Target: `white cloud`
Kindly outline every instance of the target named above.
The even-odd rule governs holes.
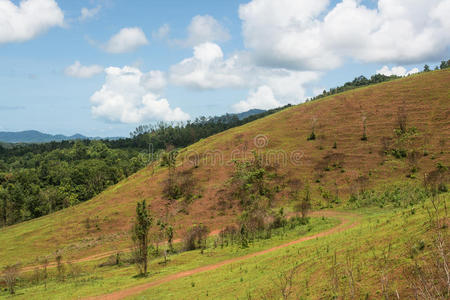
[[[220,47],[216,44],[207,42],[194,47],[194,56],[186,59],[170,68],[171,79],[175,84],[184,86],[195,89],[213,89],[229,87],[238,87],[243,85],[244,83],[241,76],[237,74],[236,57],[225,60],[223,58],[223,53]]]
[[[83,7],[81,10],[81,14],[79,18],[80,21],[85,21],[94,17],[98,14],[101,8],[100,4],[99,6],[90,9]]]
[[[167,84],[167,81],[164,73],[160,71],[156,70],[155,71],[151,71],[143,75],[141,79],[141,83],[145,88],[150,90],[154,92],[160,92],[164,90]]]
[[[376,71],[376,74],[380,74],[388,76],[394,75],[399,76],[405,76],[417,73],[419,72],[419,69],[418,68],[414,68],[409,71],[408,71],[402,66],[392,67],[390,70],[388,66],[383,66],[381,69]]]
[[[103,118],[111,122],[134,123],[140,123],[153,120],[174,121],[181,121],[189,119],[189,115],[178,108],[171,109],[168,100],[159,96],[158,91],[166,84],[161,81],[161,73],[157,71],[150,72],[146,74],[135,68],[126,66],[122,68],[110,67],[105,69],[106,77],[105,82],[100,90],[96,91],[91,97],[91,101],[92,105],[91,110],[95,117]]]
[[[360,0],[343,0],[329,10],[329,0],[308,1],[304,0],[254,0],[239,7],[239,14],[241,19],[245,45],[252,53],[259,64],[265,66],[304,70],[321,70],[337,68],[347,58],[365,62],[404,63],[416,63],[439,58],[445,54],[450,44],[450,22],[448,16],[450,0],[379,0],[377,9],[366,8]]]
[[[129,28],[125,28],[121,29],[118,33],[111,37],[111,38],[104,47],[105,51],[112,53],[123,53],[135,51],[138,47],[149,44],[145,34],[140,27],[131,27]]]
[[[97,65],[83,66],[79,61],[75,61],[72,65],[68,66],[65,70],[65,74],[68,76],[80,78],[89,78],[95,75],[99,74],[103,72],[103,67],[99,65]]]
[[[188,37],[183,41],[176,41],[180,44],[184,46],[195,46],[207,42],[224,42],[230,40],[230,35],[227,29],[221,25],[218,21],[211,16],[207,15],[202,16],[198,15],[193,17],[189,26],[188,27]]]
[[[168,24],[165,24],[160,27],[157,31],[153,31],[152,33],[152,37],[156,39],[163,39],[167,38],[170,32],[170,27]]]
[[[21,1],[17,7],[11,0],[0,0],[0,43],[19,42],[29,40],[45,32],[53,26],[64,26],[64,15],[57,3],[53,0],[29,0]]]
[[[233,105],[233,109],[237,112],[242,112],[247,111],[251,109],[269,109],[279,107],[282,105],[275,97],[271,88],[265,85],[257,88],[256,90],[250,91],[249,95],[246,100],[243,100]]]
[[[291,103],[298,103],[305,98],[305,86],[311,82],[316,81],[319,77],[321,73],[309,71],[304,72],[282,69],[259,67],[254,65],[246,52],[237,53],[228,58],[225,58],[221,49],[217,44],[211,43],[205,43],[194,47],[193,57],[188,58],[175,65],[170,68],[170,78],[172,83],[193,89],[207,90],[225,88],[249,88],[251,91],[247,99],[240,102],[233,108],[239,110],[245,107],[260,108],[273,108],[273,105],[277,105]],[[261,98],[260,103],[258,107],[258,99]]]

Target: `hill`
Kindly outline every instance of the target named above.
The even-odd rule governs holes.
[[[266,112],[266,110],[256,109],[250,109],[252,110],[248,110],[248,111],[236,114],[237,116],[240,120],[244,119],[253,115],[256,115],[261,113]]]
[[[76,140],[91,139],[88,137],[84,136],[80,134],[75,134],[71,136],[67,136],[59,134],[54,135],[43,133],[39,131],[33,130],[26,130],[28,131],[12,132],[8,132],[4,131],[0,132],[0,141],[8,143],[42,143],[54,141],[72,140]]]
[[[169,212],[164,188],[167,184],[168,168],[162,164],[154,164],[111,187],[90,201],[35,220],[0,229],[0,243],[3,249],[0,264],[4,264],[19,256],[22,262],[30,264],[37,255],[50,255],[59,249],[73,259],[129,247],[129,230],[137,201],[147,199],[153,214],[157,217],[170,216],[178,238],[193,224],[203,223],[211,229],[220,229],[235,221],[240,212],[240,206],[223,193],[233,173],[235,160],[252,158],[256,152],[277,175],[277,193],[273,206],[291,209],[290,195],[296,185],[309,186],[312,194],[312,204],[315,209],[340,206],[356,207],[365,205],[366,200],[380,207],[394,203],[396,194],[369,198],[385,186],[395,185],[394,191],[401,191],[421,184],[424,174],[449,164],[450,156],[446,143],[450,137],[449,105],[450,91],[450,69],[426,73],[349,91],[292,107],[266,117],[212,136],[179,151],[174,172],[177,182],[189,189],[174,201]]]

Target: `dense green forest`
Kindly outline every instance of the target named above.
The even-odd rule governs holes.
[[[87,200],[98,194],[107,187],[118,182],[137,171],[146,165],[146,157],[135,150],[110,149],[102,141],[76,141],[68,148],[64,142],[64,147],[35,154],[31,152],[16,156],[1,156],[0,163],[0,213],[2,225],[8,225],[38,217]]]
[[[290,106],[290,105],[247,117],[241,120],[235,115],[228,114],[220,117],[201,117],[191,122],[174,124],[160,123],[156,125],[148,125],[140,126],[131,133],[131,137],[117,140],[86,140],[54,142],[37,144],[0,144],[0,226],[9,225],[39,217],[90,199],[112,185],[129,176],[150,163],[157,156],[148,154],[174,147],[178,148],[187,146],[201,139],[233,127],[239,126]]]

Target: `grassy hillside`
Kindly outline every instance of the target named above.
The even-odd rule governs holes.
[[[358,189],[363,184],[376,189],[384,185],[399,181],[420,182],[424,173],[434,169],[438,163],[448,166],[450,155],[446,143],[450,136],[449,102],[450,96],[450,69],[424,73],[385,83],[350,91],[293,107],[267,117],[221,133],[203,140],[181,151],[177,158],[177,171],[184,171],[192,180],[192,198],[189,202],[179,198],[171,213],[177,237],[191,224],[202,222],[214,230],[235,221],[239,209],[237,205],[220,210],[220,194],[233,169],[232,159],[250,158],[252,149],[267,156],[283,180],[282,189],[277,198],[276,206],[290,206],[287,183],[297,180],[310,181],[315,207],[339,206],[345,203],[354,189]],[[78,258],[102,252],[129,247],[129,230],[137,200],[147,199],[155,216],[166,215],[163,191],[168,169],[154,164],[114,186],[87,202],[41,218],[0,229],[0,265],[17,261],[30,265],[37,256],[54,254],[57,249],[63,250],[65,257]],[[385,153],[417,150],[421,154],[416,166],[418,171],[411,175],[411,165],[406,158]],[[407,118],[407,128],[416,128],[401,139],[395,136],[394,129],[398,127],[397,117],[402,110]],[[338,203],[327,203],[326,193],[338,195]],[[306,141],[312,130],[313,122],[316,140]],[[361,140],[365,118],[367,141]]]

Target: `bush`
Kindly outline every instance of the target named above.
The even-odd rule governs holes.
[[[409,183],[403,184],[395,184],[387,186],[382,191],[366,190],[358,194],[351,194],[349,201],[349,205],[356,207],[367,206],[376,206],[383,207],[390,204],[396,207],[406,207],[420,203],[424,201],[428,198],[429,194],[425,189],[420,186]]]
[[[307,141],[315,140],[316,138],[316,136],[314,132],[313,132],[307,137]]]
[[[187,251],[194,250],[200,248],[205,249],[206,247],[206,240],[209,233],[209,231],[208,227],[202,224],[198,224],[200,225],[195,225],[188,229],[186,233],[183,241],[184,245],[184,249]]]

